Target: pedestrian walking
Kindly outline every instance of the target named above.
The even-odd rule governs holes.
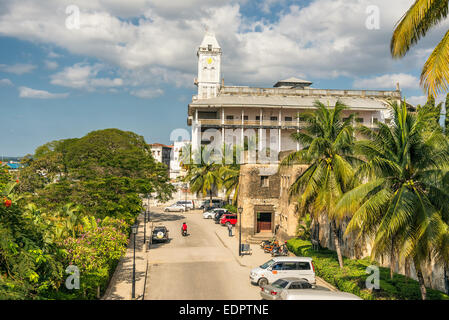
[[[232,224],[228,223],[227,228],[228,226],[228,232],[230,238],[232,235]]]

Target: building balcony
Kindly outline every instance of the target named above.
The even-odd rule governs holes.
[[[274,127],[284,129],[300,129],[305,127],[308,123],[301,121],[289,121],[267,120],[243,120],[243,127],[254,128],[254,127],[261,128],[272,128]],[[232,120],[212,119],[198,119],[198,125],[209,127],[229,127],[227,126],[236,127],[242,127],[242,120]],[[365,124],[364,122],[360,124],[364,125],[369,128],[377,128],[377,123],[372,123]]]

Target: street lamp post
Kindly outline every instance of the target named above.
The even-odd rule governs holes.
[[[147,212],[145,209],[144,214],[144,241],[143,241],[145,245],[146,241],[146,220]]]
[[[135,255],[136,241],[136,237],[138,228],[138,224],[134,224],[131,228],[132,228],[133,240],[134,244],[133,261],[133,265],[132,284],[132,299],[136,298],[135,297]]]
[[[238,208],[239,218],[239,256],[242,256],[242,250],[241,237],[242,229],[241,231],[242,221],[241,217],[243,209],[244,208],[240,207]]]

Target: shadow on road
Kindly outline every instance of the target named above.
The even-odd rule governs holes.
[[[150,218],[151,222],[158,223],[168,221],[176,221],[181,220],[186,218],[184,215],[180,214],[165,213],[161,213],[151,212]]]

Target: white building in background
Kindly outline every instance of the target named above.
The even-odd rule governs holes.
[[[170,161],[170,179],[172,180],[176,180],[181,177],[183,177],[186,175],[186,171],[181,167],[181,152],[183,148],[191,144],[191,140],[185,140],[181,141],[175,141],[173,145]]]
[[[201,134],[208,129],[217,129],[220,134],[221,144],[225,143],[225,135],[233,135],[236,143],[242,145],[248,139],[247,132],[254,132],[258,151],[268,148],[278,152],[282,151],[299,150],[300,145],[291,139],[291,134],[300,131],[304,124],[296,115],[314,109],[314,102],[319,101],[331,107],[339,100],[350,108],[343,114],[347,116],[352,113],[357,113],[356,121],[367,126],[375,127],[377,122],[390,122],[388,101],[401,101],[401,92],[398,87],[393,91],[353,90],[311,89],[312,82],[295,78],[277,81],[272,88],[261,88],[241,86],[225,86],[221,76],[221,62],[222,50],[213,33],[207,32],[197,52],[198,58],[198,76],[194,81],[198,88],[198,94],[193,97],[192,101],[188,106],[188,125],[192,127],[192,147],[197,150],[200,145],[211,143]]]
[[[166,164],[169,170],[170,170],[170,164],[171,152],[173,148],[173,146],[166,145],[158,143],[153,143],[155,144],[149,144],[152,154],[156,161]]]

